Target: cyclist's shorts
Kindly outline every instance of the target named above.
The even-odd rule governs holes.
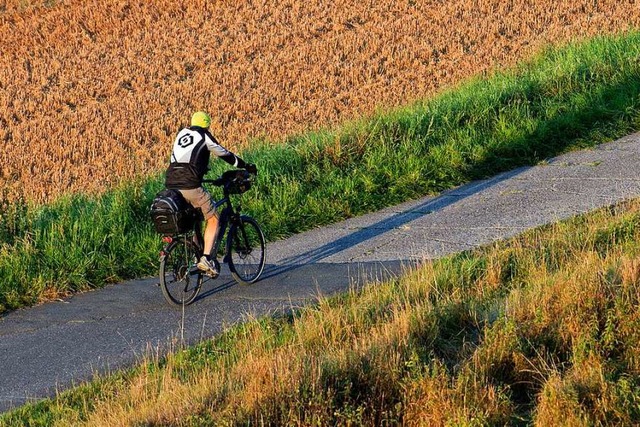
[[[184,197],[192,206],[196,208],[200,208],[206,221],[213,217],[218,216],[210,194],[205,190],[201,187],[195,189],[179,190]]]

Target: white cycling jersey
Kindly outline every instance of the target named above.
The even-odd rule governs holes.
[[[177,135],[174,143],[169,167],[167,171],[165,184],[167,188],[184,189],[191,189],[199,187],[205,174],[208,170],[208,165],[211,153],[233,166],[241,168],[245,167],[245,162],[222,146],[218,142],[212,134],[205,129],[197,127],[189,127],[181,130]]]

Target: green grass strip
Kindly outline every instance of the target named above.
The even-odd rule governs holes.
[[[258,165],[260,173],[257,185],[243,197],[243,209],[261,222],[270,241],[317,226],[323,225],[485,177],[523,165],[530,165],[568,150],[587,147],[625,135],[640,127],[640,32],[631,32],[616,36],[603,37],[542,52],[537,57],[510,70],[472,79],[431,99],[348,124],[340,128],[294,136],[279,144],[257,139],[242,157]],[[49,288],[69,293],[156,272],[159,242],[148,219],[148,207],[155,192],[161,188],[162,178],[157,175],[144,182],[128,183],[97,198],[71,196],[45,207],[31,207],[26,203],[0,204],[0,313],[36,302]],[[213,162],[212,177],[224,169],[224,162]]]

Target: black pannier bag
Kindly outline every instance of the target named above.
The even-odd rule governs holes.
[[[150,209],[151,217],[157,232],[164,235],[172,235],[184,233],[191,229],[196,218],[196,213],[194,209],[184,198],[178,190],[166,189],[159,192],[154,199]]]

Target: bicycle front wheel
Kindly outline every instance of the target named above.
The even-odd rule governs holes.
[[[247,216],[241,216],[239,222],[232,225],[227,238],[227,252],[229,267],[232,275],[236,282],[243,284],[248,284],[256,282],[262,274],[265,264],[266,248],[264,235],[258,224],[254,219]]]
[[[196,267],[197,259],[197,252],[195,247],[191,240],[184,237],[180,237],[172,242],[165,251],[160,260],[160,269],[159,274],[161,287],[164,297],[170,304],[179,305],[187,305],[193,302],[199,293],[203,282],[203,273]]]

